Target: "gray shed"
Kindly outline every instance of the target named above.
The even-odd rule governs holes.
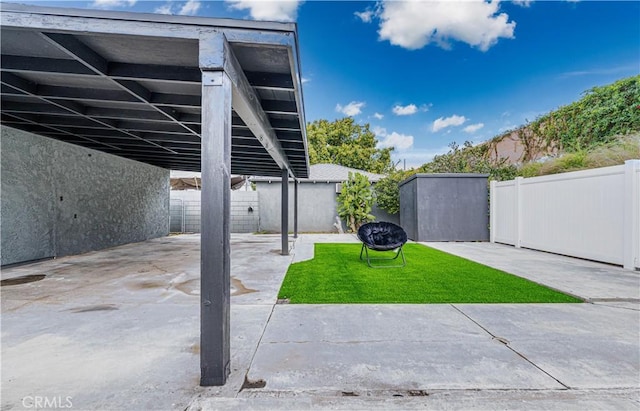
[[[415,241],[489,241],[489,233],[488,174],[442,173],[444,174],[415,174],[400,183],[400,224],[406,231],[409,238]]]

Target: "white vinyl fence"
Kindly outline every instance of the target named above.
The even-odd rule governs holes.
[[[491,219],[491,241],[582,258],[622,265],[627,269],[640,268],[640,160],[629,160],[624,165],[531,178],[517,178],[511,181],[499,182],[492,181],[490,189]]]

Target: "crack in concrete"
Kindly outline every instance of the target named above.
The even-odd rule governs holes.
[[[399,387],[394,389],[364,390],[340,390],[326,389],[316,390],[312,389],[306,390],[264,390],[245,392],[242,398],[259,398],[270,397],[287,398],[307,396],[311,398],[318,397],[330,398],[347,397],[356,397],[376,399],[384,397],[424,397],[438,395],[478,393],[498,394],[521,393],[541,394],[554,393],[585,392],[590,392],[607,394],[613,392],[624,394],[633,394],[638,390],[633,388],[591,389],[576,389],[558,388],[554,389],[550,388],[545,389],[533,388],[486,388],[482,389],[474,388],[445,388],[427,389],[405,388]]]
[[[513,348],[509,344],[509,342],[506,338],[495,335],[486,328],[479,323],[453,304],[450,306],[459,312],[483,330],[488,334],[494,339],[497,340],[514,353],[545,374],[554,380],[567,389],[571,389],[571,387],[561,381],[526,357],[526,356]]]
[[[267,341],[263,344],[311,344],[315,343],[332,344],[360,344],[383,343],[392,343],[396,342],[409,343],[447,343],[447,340],[431,340],[427,339],[421,340],[401,340],[390,338],[392,339],[366,340],[340,341],[334,341],[322,339],[318,340],[289,341]]]

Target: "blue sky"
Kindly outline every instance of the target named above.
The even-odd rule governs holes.
[[[369,123],[382,145],[394,145],[394,161],[406,161],[407,166],[419,166],[447,149],[449,142],[484,141],[579,98],[585,90],[640,73],[640,1],[506,1],[489,3],[482,1],[332,1],[196,1],[95,0],[91,1],[52,1],[22,2],[42,5],[264,20],[296,21],[298,25],[306,116],[308,121],[340,118],[350,114],[360,123]]]

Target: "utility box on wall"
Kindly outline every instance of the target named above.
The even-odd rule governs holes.
[[[489,221],[488,174],[453,174],[416,174],[400,183],[399,187],[400,195],[400,225],[405,229],[409,238],[415,241],[489,241]]]

